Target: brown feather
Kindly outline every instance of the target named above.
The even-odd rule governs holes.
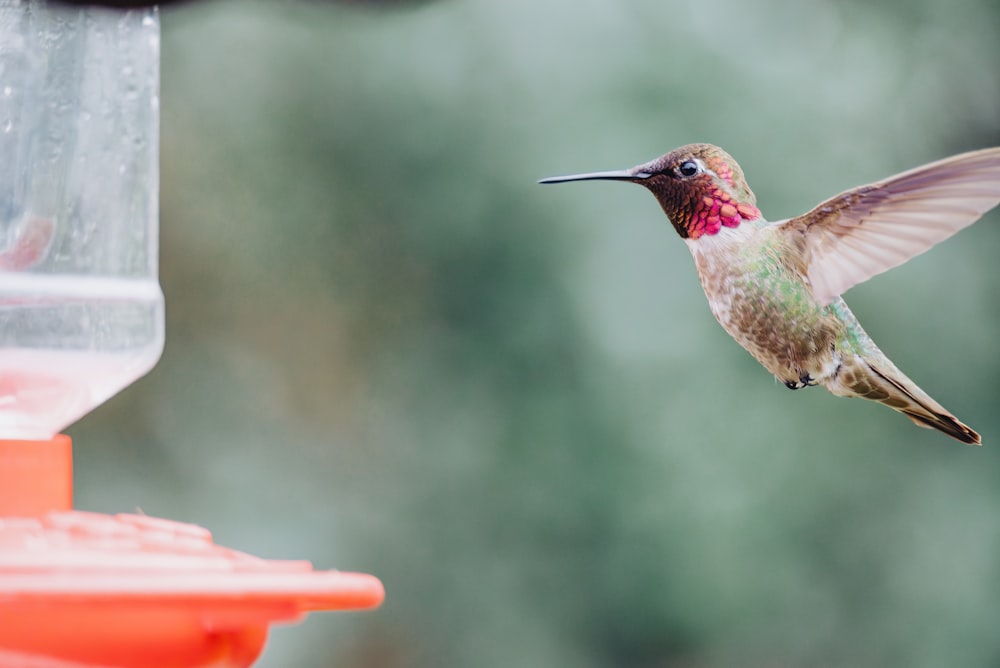
[[[894,406],[891,397],[879,401],[903,413],[919,426],[936,429],[964,443],[976,445],[981,445],[981,438],[978,433],[963,423],[923,392],[907,378],[898,372],[896,377],[883,373],[869,362],[868,366],[878,377],[900,393],[912,403],[902,407]],[[908,388],[903,380],[909,381],[912,387]]]
[[[781,223],[789,235],[804,239],[803,267],[819,303],[828,304],[849,288],[875,275],[905,262],[979,219],[987,211],[1000,203],[1000,148],[991,148],[959,155],[905,172],[876,183],[849,190],[826,201],[805,214]]]

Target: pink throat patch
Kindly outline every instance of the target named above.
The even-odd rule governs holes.
[[[713,188],[710,194],[703,196],[696,206],[687,229],[689,239],[696,239],[704,234],[715,235],[724,227],[736,227],[744,220],[750,220],[760,217],[760,212],[755,206],[744,203],[733,203],[730,194],[718,188]]]

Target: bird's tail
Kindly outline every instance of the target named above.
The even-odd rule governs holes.
[[[841,391],[833,391],[843,396],[859,396],[882,403],[902,413],[919,426],[936,429],[964,443],[981,446],[981,438],[978,433],[963,423],[923,391],[883,356],[879,361],[856,357],[853,364],[845,363],[838,379]]]

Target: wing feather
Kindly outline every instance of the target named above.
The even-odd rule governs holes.
[[[875,275],[905,262],[979,219],[984,213],[1000,203],[1000,146],[958,155],[905,172],[876,183],[847,191],[822,203],[811,211],[780,224],[786,234],[799,236],[804,252],[804,268],[815,296],[821,303],[828,304],[847,289]]]

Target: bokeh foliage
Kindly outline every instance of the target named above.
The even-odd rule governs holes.
[[[647,192],[627,185],[596,183],[541,188],[534,180],[551,174],[631,166],[686,142],[708,141],[724,146],[741,162],[766,216],[790,216],[845,188],[964,149],[1000,144],[1000,6],[988,0],[865,3],[459,0],[381,5],[234,1],[186,4],[163,12],[161,278],[168,302],[167,349],[155,371],[77,425],[77,507],[112,512],[133,509],[208,526],[220,543],[272,558],[308,558],[318,567],[367,571],[382,577],[389,597],[379,612],[312,616],[300,627],[276,630],[260,666],[417,668],[427,666],[988,666],[1000,663],[1000,364],[995,339],[1000,324],[999,213],[925,255],[848,293],[847,300],[884,350],[931,394],[984,435],[984,449],[965,448],[873,404],[838,400],[819,390],[789,393],[726,337],[707,310],[688,254]]]

